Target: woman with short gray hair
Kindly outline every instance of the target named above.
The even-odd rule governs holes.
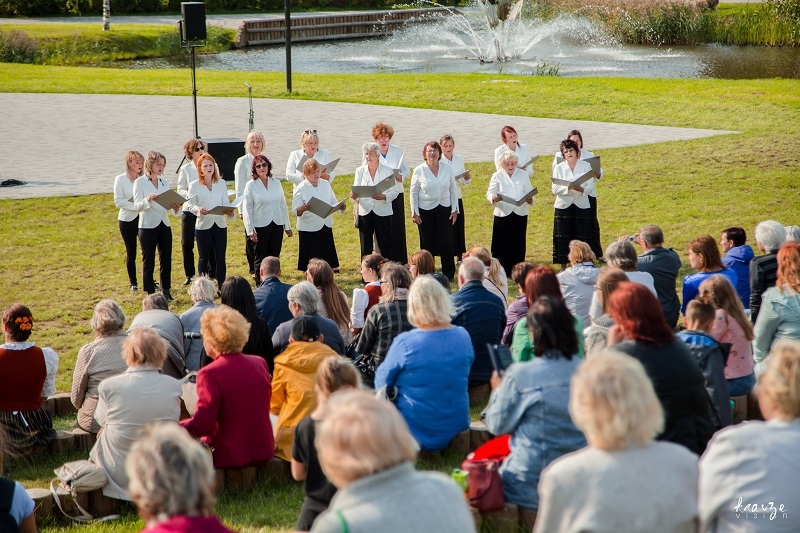
[[[653,276],[647,272],[642,272],[637,270],[638,262],[638,256],[635,249],[631,243],[623,238],[610,244],[605,251],[605,258],[607,262],[607,266],[617,268],[624,272],[629,281],[645,286],[653,295],[658,296],[655,288]],[[590,315],[593,322],[603,314],[602,305],[595,291],[592,297],[590,309]]]
[[[214,300],[216,290],[212,281],[206,276],[201,276],[194,279],[188,291],[190,297],[195,305],[179,316],[185,333],[197,333],[199,337],[200,325],[200,319],[205,310],[216,307]],[[198,338],[184,338],[185,362],[187,370],[192,371],[198,370],[200,366],[203,341]]]
[[[386,183],[387,187],[384,191],[373,195],[362,195],[352,191],[349,196],[353,201],[356,212],[361,248],[361,257],[373,254],[373,237],[376,241],[382,256],[393,260],[392,245],[392,220],[393,212],[392,203],[399,193],[394,186],[387,186],[394,184],[393,171],[390,167],[381,164],[378,144],[374,142],[366,142],[362,147],[364,162],[355,172],[353,187],[371,187]]]
[[[93,419],[98,399],[98,386],[106,378],[120,374],[126,370],[127,366],[122,357],[123,347],[128,335],[123,331],[125,319],[124,312],[114,300],[104,299],[96,305],[90,323],[96,339],[80,348],[74,371],[71,392],[72,403],[78,410],[77,427],[91,433],[97,433],[101,426]]]
[[[777,252],[786,241],[786,230],[780,223],[769,219],[758,224],[755,229],[755,238],[758,249],[764,254],[753,259],[750,264],[750,313],[751,321],[755,324],[760,310],[764,291],[776,285],[778,265],[777,260]]]

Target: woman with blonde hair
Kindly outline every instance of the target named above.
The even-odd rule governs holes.
[[[643,366],[633,358],[609,349],[579,367],[571,379],[569,409],[573,421],[586,435],[587,447],[556,459],[543,471],[539,487],[540,503],[534,531],[621,531],[647,533],[653,531],[696,532],[698,513],[695,496],[698,482],[697,456],[679,445],[654,440],[664,425],[664,415],[658,399]],[[644,476],[658,482],[637,483]]]
[[[477,258],[483,263],[486,268],[486,274],[484,278],[483,284],[485,288],[500,298],[505,308],[508,306],[508,280],[506,272],[501,264],[486,247],[480,246],[475,246],[470,248],[466,255]]]
[[[338,328],[346,345],[352,344],[353,336],[350,327],[350,312],[346,295],[339,288],[334,279],[334,271],[328,263],[321,259],[311,259],[306,270],[306,280],[312,283],[317,289],[320,298],[319,315],[334,321]]]
[[[198,532],[215,533],[231,533],[214,514],[215,494],[215,472],[208,452],[182,429],[173,424],[162,423],[149,426],[142,437],[135,442],[125,463],[131,497],[146,525],[145,532],[150,533]]]
[[[702,235],[689,243],[688,259],[691,267],[698,272],[685,276],[683,280],[681,312],[685,314],[688,303],[698,295],[700,284],[706,279],[714,275],[724,275],[735,288],[739,279],[732,269],[724,267],[718,245],[715,239],[709,235]]]
[[[715,317],[713,327],[710,333],[719,343],[730,343],[731,348],[724,370],[730,397],[747,395],[755,385],[754,361],[751,343],[755,337],[752,325],[745,313],[744,307],[733,286],[724,276],[715,275],[708,278],[700,284],[698,297],[706,300],[715,307]]]
[[[144,158],[140,152],[130,150],[126,155],[126,172],[115,177],[113,189],[115,206],[119,208],[117,219],[121,236],[122,236],[126,251],[126,268],[130,284],[130,289],[133,293],[138,290],[135,259],[136,259],[139,212],[133,200],[133,189],[134,183],[142,174]]]
[[[342,391],[335,394],[328,400],[316,438],[320,463],[328,478],[339,490],[332,500],[329,509],[318,517],[311,532],[336,531],[381,531],[385,533],[398,533],[410,531],[434,531],[444,533],[469,533],[475,531],[475,525],[470,515],[463,492],[450,478],[440,472],[420,472],[413,467],[416,457],[415,442],[402,418],[392,405],[365,391]]]
[[[309,531],[318,515],[327,509],[337,489],[325,476],[319,461],[315,440],[317,429],[323,417],[327,400],[331,394],[341,390],[358,389],[360,385],[359,372],[349,359],[338,357],[330,357],[323,360],[317,369],[314,388],[317,404],[316,409],[308,416],[302,419],[295,428],[294,441],[292,449],[291,467],[293,479],[303,482],[304,500],[296,526],[296,531]]]
[[[300,165],[301,161],[311,159],[317,161],[320,166],[321,170],[319,178],[328,183],[332,183],[335,177],[335,173],[321,168],[331,162],[332,158],[327,150],[319,148],[319,137],[316,129],[305,129],[301,135],[300,139],[301,149],[291,152],[288,159],[285,176],[287,180],[293,184],[295,192],[303,182],[306,175],[304,167]]]
[[[460,432],[469,427],[468,386],[468,375],[474,359],[474,350],[466,329],[450,324],[455,312],[454,304],[441,284],[431,276],[418,276],[411,286],[408,299],[408,320],[416,329],[400,334],[394,338],[385,360],[376,370],[375,385],[377,390],[384,386],[397,388],[396,405],[406,421],[414,437],[424,450],[437,451],[442,449]],[[436,357],[431,357],[431,348],[436,346]]]
[[[797,489],[797,481],[800,476],[800,362],[800,342],[783,340],[773,346],[756,389],[759,405],[766,421],[752,421],[727,428],[716,433],[699,463],[699,506],[702,532],[740,531],[744,524],[755,526],[755,510],[747,510],[758,504],[758,531],[797,531],[796,509],[800,509],[800,493]]]
[[[590,323],[590,309],[595,289],[595,283],[601,270],[595,266],[596,256],[586,242],[578,240],[572,240],[569,244],[568,259],[571,267],[557,274],[561,290],[568,308],[582,319],[585,325]]]

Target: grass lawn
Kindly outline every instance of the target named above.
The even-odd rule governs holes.
[[[757,222],[771,218],[786,224],[800,224],[800,168],[795,155],[800,152],[800,83],[795,80],[656,80],[601,78],[544,78],[474,75],[294,75],[295,94],[286,95],[281,74],[198,71],[198,83],[205,96],[228,96],[246,75],[260,97],[327,100],[516,115],[735,130],[741,133],[696,140],[597,151],[603,158],[606,177],[598,186],[600,219],[604,244],[651,222],[664,228],[668,245],[677,249],[684,259],[684,273],[689,273],[685,245],[698,235],[708,233],[718,238],[722,227],[743,225],[751,236]],[[18,300],[31,306],[36,322],[33,337],[39,344],[51,346],[62,356],[57,383],[59,390],[69,390],[77,350],[91,339],[89,324],[93,305],[101,298],[116,298],[130,317],[138,310],[142,295],[128,293],[122,245],[110,194],[83,197],[0,201],[0,248],[3,258],[0,279],[0,308]],[[170,71],[137,71],[0,64],[0,92],[33,92],[189,94],[172,81],[185,73]],[[217,508],[226,523],[243,530],[291,530],[302,498],[297,485],[275,486],[263,481],[252,494],[225,494]],[[549,264],[552,247],[552,196],[548,189],[550,158],[544,156],[535,166],[534,183],[541,190],[529,217],[528,260]],[[474,182],[464,189],[468,244],[491,244],[491,210],[483,195],[494,166],[490,163],[470,163]],[[358,237],[349,212],[335,219],[334,231],[342,267],[338,283],[349,294],[358,281]],[[28,486],[43,486],[63,458],[48,458],[27,467],[11,465],[8,473]],[[228,275],[246,275],[241,222],[236,221],[229,230]],[[285,240],[283,262],[286,280],[300,280],[296,271],[297,237]],[[120,523],[88,526],[90,531],[137,531],[142,525],[131,514]],[[179,224],[173,224],[173,284],[181,281]],[[177,313],[189,307],[191,302],[180,286],[173,287]],[[448,457],[424,467],[446,469],[454,467],[461,458]],[[349,179],[342,175],[333,185],[338,198],[344,197]],[[417,231],[407,222],[409,251],[418,249]],[[589,150],[602,139],[585,139]],[[495,144],[486,147],[488,160]],[[457,124],[452,129],[458,143]]]

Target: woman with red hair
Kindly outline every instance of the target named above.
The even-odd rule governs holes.
[[[608,311],[615,324],[609,330],[608,345],[640,361],[652,382],[665,413],[664,431],[657,439],[681,444],[698,455],[702,454],[715,429],[711,419],[710,404],[702,371],[684,343],[676,337],[666,322],[657,299],[645,286],[630,282],[622,282],[609,298]]]
[[[550,296],[564,302],[557,276],[553,269],[548,266],[538,265],[531,269],[525,280],[525,290],[526,300],[529,308],[540,296]],[[515,325],[511,345],[512,356],[515,362],[528,361],[534,359],[534,345],[528,330],[526,317],[522,317]],[[573,313],[572,315],[575,320],[574,327],[578,340],[578,349],[574,356],[582,359],[584,355],[584,339],[583,334],[584,324],[581,318]]]

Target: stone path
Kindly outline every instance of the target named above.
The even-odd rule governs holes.
[[[153,149],[164,153],[167,159],[166,177],[175,183],[177,167],[182,157],[182,144],[194,135],[191,98],[166,96],[31,94],[0,93],[0,140],[0,181],[13,177],[28,183],[23,186],[0,188],[0,199],[82,195],[111,192],[114,177],[124,171],[124,157],[127,150],[135,149],[143,153]],[[267,140],[266,152],[273,162],[276,176],[283,176],[289,153],[299,147],[300,134],[304,129],[313,128],[319,131],[322,147],[341,159],[337,171],[351,174],[361,162],[361,143],[371,140],[371,128],[376,121],[384,120],[396,129],[393,142],[406,149],[406,163],[412,168],[422,162],[421,149],[426,142],[449,132],[455,136],[458,152],[469,162],[492,161],[494,149],[500,144],[499,132],[503,125],[511,124],[520,132],[520,142],[528,145],[532,154],[553,154],[567,131],[576,127],[582,132],[588,149],[592,150],[698,138],[729,133],[725,131],[549,119],[340,103],[270,99],[254,99],[255,127],[264,132]],[[245,138],[248,131],[248,103],[246,98],[206,98],[198,98],[199,131],[202,138]]]

